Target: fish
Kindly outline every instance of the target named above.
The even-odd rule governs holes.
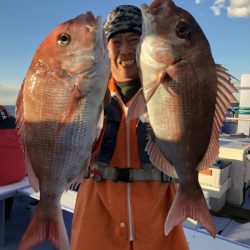
[[[19,250],[30,249],[48,239],[57,250],[69,250],[69,242],[61,211],[60,200],[63,192],[82,179],[89,164],[93,145],[101,133],[104,119],[104,98],[110,73],[110,60],[108,55],[106,38],[103,29],[101,16],[96,17],[89,11],[59,25],[53,30],[48,35],[36,50],[32,61],[19,91],[16,103],[16,111],[17,125],[25,154],[25,162],[29,180],[35,191],[40,191],[40,201],[24,234],[19,244]]]
[[[155,166],[170,176],[178,178],[177,191],[166,219],[164,229],[165,235],[168,235],[172,228],[189,217],[200,222],[212,237],[216,238],[216,228],[212,219],[200,185],[198,181],[198,175],[199,171],[210,167],[218,157],[219,149],[219,137],[220,129],[231,102],[236,100],[233,93],[238,91],[231,82],[232,77],[225,68],[214,62],[210,46],[208,41],[200,26],[189,12],[177,6],[170,0],[154,0],[149,6],[145,4],[141,7],[143,18],[143,30],[140,42],[137,49],[137,63],[139,68],[142,86],[134,98],[127,121],[138,117],[147,117],[149,124],[149,140],[145,149],[148,153],[151,161]]]

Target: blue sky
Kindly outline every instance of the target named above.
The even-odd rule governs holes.
[[[142,3],[152,3],[148,0],[84,0],[43,0],[39,1],[29,0],[0,0],[0,31],[1,29],[0,41],[0,104],[14,104],[18,91],[36,50],[45,37],[59,24],[80,14],[90,10],[96,15],[101,15],[104,20],[110,10],[121,4],[132,4],[140,7]],[[180,6],[190,12],[195,18],[202,28],[209,41],[215,61],[228,68],[231,74],[240,79],[241,74],[250,74],[250,0],[175,0],[176,5]]]

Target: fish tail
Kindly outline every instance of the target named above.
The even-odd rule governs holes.
[[[56,249],[61,250],[69,250],[69,241],[67,233],[63,219],[62,214],[60,209],[56,209],[55,213],[53,218],[47,218],[46,211],[43,210],[38,206],[27,229],[26,230],[19,244],[18,250],[31,250],[34,246],[38,245],[44,241],[49,240]]]
[[[183,222],[188,217],[194,220],[199,221],[202,225],[210,234],[215,239],[217,231],[215,227],[209,210],[206,201],[202,192],[201,188],[195,189],[194,193],[191,194],[191,192],[187,193],[184,189],[179,186],[172,205],[166,218],[164,230],[166,237],[173,227]]]

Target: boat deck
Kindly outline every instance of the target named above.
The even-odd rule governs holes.
[[[221,237],[225,240],[233,241],[233,242],[241,244],[250,249],[250,188],[247,188],[245,195],[245,200],[242,206],[233,206],[227,205],[220,211],[216,213],[212,213],[214,222],[217,229],[217,237]],[[205,230],[201,228],[197,225],[187,220],[183,223],[185,228],[192,228],[196,230],[201,231],[207,234]],[[205,242],[211,245],[213,240],[211,237],[207,237]],[[216,248],[202,248],[202,250],[209,249],[219,249],[219,244]],[[239,248],[232,248],[235,249],[241,249]],[[227,249],[226,247],[222,249]]]
[[[218,249],[237,250],[250,249],[250,220],[245,219],[241,216],[237,217],[234,213],[234,216],[223,217],[227,215],[217,216],[213,215],[213,218],[218,231],[218,235],[215,240],[208,235],[205,230],[200,228],[191,222],[187,221],[184,222],[184,227],[187,239],[191,250],[201,250]],[[10,218],[5,221],[5,246],[0,246],[0,250],[16,250],[19,242],[29,222],[35,208],[32,204],[37,200],[24,194],[20,194],[15,196],[13,206],[11,211]],[[70,237],[70,230],[72,219],[72,213],[63,209],[63,214],[66,226]],[[250,190],[249,187],[245,194],[245,201],[242,207],[239,207],[239,210],[243,208],[250,213]],[[52,250],[53,248],[49,242],[46,242],[33,249],[38,250]]]

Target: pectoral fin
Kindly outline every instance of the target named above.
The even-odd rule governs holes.
[[[75,86],[70,96],[68,101],[65,106],[64,110],[62,114],[61,121],[62,125],[66,123],[68,123],[73,120],[74,115],[77,108],[82,97],[83,97],[81,91],[77,88],[79,87]]]
[[[126,119],[127,122],[131,120],[135,119],[142,115],[146,112],[146,104],[145,99],[143,93],[143,89],[141,88],[136,94],[133,98],[129,107]]]

